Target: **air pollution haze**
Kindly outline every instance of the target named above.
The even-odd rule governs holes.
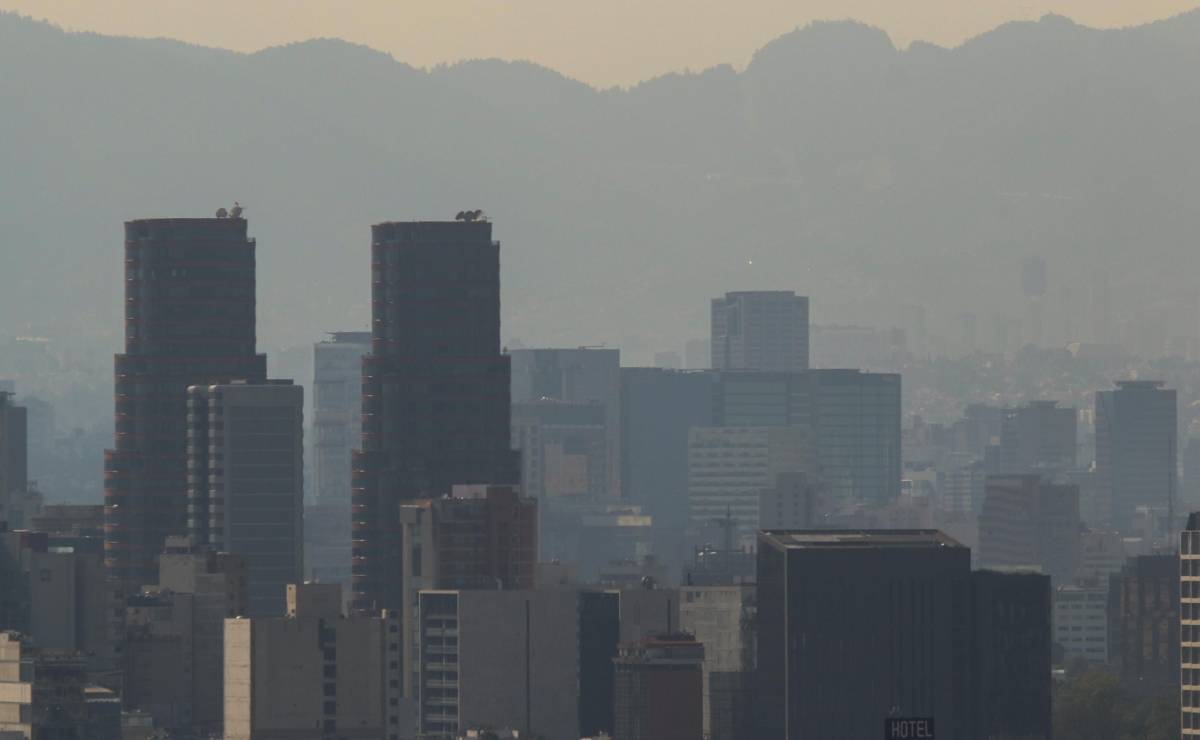
[[[706,332],[705,297],[733,287],[799,289],[814,299],[814,320],[889,326],[900,306],[919,302],[931,313],[930,332],[949,335],[955,315],[976,313],[982,331],[1011,313],[1021,259],[1041,254],[1053,274],[1110,279],[1113,311],[1129,326],[1170,311],[1169,335],[1194,332],[1196,319],[1197,150],[1190,125],[1200,117],[1200,13],[1192,12],[1121,31],[1091,29],[1059,16],[1008,23],[950,49],[918,42],[899,50],[884,31],[853,21],[818,22],[787,32],[758,49],[743,70],[725,66],[655,77],[627,89],[600,90],[533,63],[480,59],[421,70],[368,47],[330,39],[299,42],[246,54],[178,43],[70,32],[13,14],[0,15],[0,93],[10,102],[1,121],[0,239],[7,245],[0,308],[14,332],[50,335],[74,331],[116,340],[121,283],[113,254],[121,220],[147,214],[207,214],[237,198],[246,206],[261,248],[260,336],[270,347],[302,343],[329,327],[367,325],[366,224],[482,205],[495,220],[504,251],[505,336],[545,345],[578,339],[621,346],[634,359]],[[1055,293],[1045,336],[1056,343],[1091,338],[1094,294],[1086,287]]]

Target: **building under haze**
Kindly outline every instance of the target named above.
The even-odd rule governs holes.
[[[580,404],[600,404],[603,408],[603,420],[606,444],[608,492],[615,497],[621,493],[621,383],[620,350],[597,347],[522,349],[511,351],[512,374],[511,399],[513,403],[536,402],[545,399]]]
[[[450,222],[388,222],[372,226],[372,353],[364,358],[362,451],[355,454],[353,490],[353,579],[355,604],[361,608],[382,607],[398,609],[401,605],[404,558],[400,536],[399,507],[403,501],[447,495],[455,484],[516,484],[519,478],[519,458],[510,445],[510,358],[501,353],[499,243],[492,241],[492,223],[478,220]]]
[[[14,529],[23,527],[25,515],[23,503],[28,489],[28,444],[27,413],[24,407],[16,405],[11,392],[0,390],[0,519]]]
[[[1068,584],[1077,572],[1079,563],[1081,521],[1079,511],[1079,487],[1074,485],[1056,484],[1038,475],[1002,475],[987,477],[982,513],[979,518],[979,564],[986,568],[1035,568],[1051,577],[1056,585]]]
[[[350,515],[352,451],[359,449],[362,429],[362,357],[370,352],[371,332],[331,332],[329,339],[313,344],[312,437],[310,442],[312,478],[308,487],[310,507],[306,515],[305,542],[306,571],[316,580],[337,581],[349,588],[351,568],[351,540]]]
[[[809,302],[807,297],[797,295],[791,291],[744,291],[728,293],[711,301],[711,368],[720,370],[795,371],[807,370],[809,366]]]
[[[1075,408],[1059,408],[1056,401],[1033,401],[1023,407],[1004,410],[1000,441],[1000,460],[1002,468],[999,472],[1011,474],[1067,472],[1075,468],[1077,437],[1077,416]]]
[[[255,240],[248,238],[245,218],[140,219],[125,223],[124,278],[125,282],[124,321],[125,352],[115,357],[115,445],[105,453],[106,559],[110,572],[131,594],[156,578],[155,558],[162,551],[166,536],[185,532],[187,519],[187,389],[194,385],[206,386],[239,380],[260,384],[266,377],[266,357],[256,353]]]
[[[1130,531],[1135,510],[1143,505],[1169,511],[1174,505],[1176,479],[1177,423],[1176,390],[1162,388],[1164,383],[1156,381],[1117,381],[1117,390],[1097,391],[1095,398],[1096,479],[1098,495],[1110,504],[1110,527],[1122,532]]]
[[[1200,737],[1200,511],[1189,514],[1186,526],[1180,537],[1179,585],[1180,597],[1180,647],[1181,719],[1180,726],[1184,737]]]
[[[758,553],[758,673],[756,715],[761,723],[755,737],[773,740],[831,737],[861,740],[878,737],[885,717],[934,717],[939,736],[1050,738],[1050,587],[1048,577],[1032,574],[971,573],[969,549],[936,530],[809,531],[761,532]]]
[[[303,388],[285,380],[264,383],[194,386],[189,389],[188,439],[188,532],[195,544],[244,557],[248,566],[249,616],[280,616],[284,610],[287,585],[303,579]]]

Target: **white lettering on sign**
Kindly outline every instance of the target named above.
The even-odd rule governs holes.
[[[885,722],[885,740],[931,740],[935,739],[934,730],[934,723],[932,718],[887,718]]]

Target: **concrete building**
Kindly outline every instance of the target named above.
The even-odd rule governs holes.
[[[1068,584],[1077,572],[1079,561],[1081,521],[1079,514],[1079,492],[1077,486],[1053,484],[1038,475],[1004,475],[987,477],[983,510],[979,519],[980,565],[986,568],[1036,567],[1051,577],[1056,585]]]
[[[621,441],[622,417],[620,352],[616,349],[582,347],[573,349],[562,348],[513,350],[510,354],[512,362],[511,398],[513,403],[523,403],[545,399],[574,403],[597,403],[603,406],[606,435],[608,493],[614,497],[621,495]]]
[[[246,564],[244,558],[195,546],[187,538],[169,537],[166,550],[160,559],[158,585],[145,587],[142,593],[129,597],[123,613],[123,698],[126,708],[147,713],[158,727],[205,733],[219,732],[223,718],[223,675],[224,619],[246,614],[248,604]]]
[[[1054,595],[1054,641],[1062,650],[1067,659],[1081,659],[1105,665],[1108,661],[1107,586],[1088,586],[1064,585],[1057,588]]]
[[[651,633],[671,629],[678,624],[678,603],[675,591],[590,591],[565,588],[536,591],[421,591],[419,598],[419,642],[418,695],[421,736],[452,737],[469,728],[482,726],[515,728],[525,735],[562,738],[594,736],[613,729],[614,660],[619,642],[634,642]]]
[[[422,589],[484,589],[529,590],[535,587],[538,548],[537,529],[537,501],[523,496],[513,486],[454,486],[451,497],[415,501],[401,505],[400,519],[403,541],[408,543],[409,565],[403,576],[402,622],[403,636],[401,656],[404,696],[413,697],[416,691],[416,662],[419,646],[415,629],[419,620],[418,595]]]
[[[0,737],[30,740],[93,737],[87,733],[91,727],[86,698],[86,671],[84,658],[77,653],[48,650],[35,647],[27,638],[17,632],[0,632]]]
[[[638,642],[623,644],[616,659],[615,683],[614,740],[692,740],[702,736],[702,668],[705,652],[704,645],[688,634],[653,635]]]
[[[1110,576],[1120,572],[1126,562],[1127,556],[1123,539],[1118,532],[1089,530],[1080,534],[1080,551],[1079,568],[1075,577],[1079,583],[1108,587]]]
[[[1110,504],[1110,527],[1121,532],[1129,531],[1135,510],[1140,506],[1172,508],[1174,504],[1177,469],[1177,410],[1176,391],[1163,388],[1164,383],[1156,381],[1117,381],[1117,390],[1097,391],[1095,398],[1096,474],[1098,494]]]
[[[904,716],[935,717],[938,731],[952,737],[1050,737],[1050,581],[1042,575],[971,572],[969,550],[934,530],[763,532],[758,549],[758,651],[756,716],[761,720],[755,737],[796,739],[823,736],[862,740],[878,737],[882,721],[900,707]]]
[[[399,615],[345,617],[341,612],[340,587],[335,584],[295,584],[289,588],[287,617],[226,619],[225,625],[224,680],[224,737],[228,740],[257,740],[268,737],[280,740],[324,740],[331,737],[368,740],[399,740],[404,726],[400,701]],[[322,593],[309,596],[295,592],[318,588]],[[332,587],[339,591],[331,596],[326,590]]]
[[[812,468],[811,438],[807,428],[798,426],[760,427],[737,426],[733,427],[693,427],[689,433],[689,464],[688,468],[689,524],[693,530],[699,530],[708,523],[727,516],[737,522],[739,538],[752,538],[759,525],[759,498],[762,490],[774,488],[780,474],[804,472]]]
[[[111,620],[114,609],[120,609],[119,586],[106,580],[102,556],[97,552],[74,552],[69,547],[51,548],[49,534],[25,531],[0,533],[0,629],[20,630],[41,649],[85,655],[88,672],[98,678],[112,673],[116,668],[115,644],[116,636]]]
[[[752,702],[755,650],[756,591],[753,584],[723,586],[685,586],[680,589],[680,627],[704,645],[703,680],[703,736],[712,740],[737,740],[752,735]]]
[[[0,390],[0,521],[5,521],[12,530],[26,527],[24,505],[28,486],[28,443],[27,412],[25,408],[16,404],[10,392]]]
[[[1056,401],[1033,401],[1024,406],[1004,411],[1000,441],[1000,456],[1003,473],[1016,474],[1065,472],[1075,468],[1077,443],[1077,413],[1075,408],[1059,408]]]
[[[514,448],[521,451],[522,470],[521,481],[526,495],[543,501],[556,497],[584,497],[598,500],[610,497],[608,446],[609,442],[604,406],[598,402],[576,403],[546,399],[526,402],[514,402],[512,406],[512,438]]]
[[[331,332],[329,339],[313,344],[312,430],[311,455],[313,479],[308,489],[313,506],[305,520],[313,525],[305,528],[305,550],[307,571],[314,579],[343,583],[349,590],[351,571],[351,542],[350,515],[352,452],[359,449],[362,429],[362,359],[371,349],[371,332]]]
[[[712,368],[719,370],[800,371],[809,369],[809,302],[807,297],[797,295],[791,291],[746,291],[726,293],[724,297],[713,299],[711,303],[711,330]]]
[[[195,386],[189,389],[188,438],[189,483],[188,488],[188,532],[195,544],[244,557],[248,567],[249,616],[282,616],[287,585],[303,579],[303,389],[286,380],[265,383]]]
[[[1164,690],[1178,686],[1180,675],[1180,557],[1174,554],[1138,556],[1129,560],[1121,572],[1110,577],[1108,595],[1109,659],[1119,672],[1122,682],[1145,691]]]
[[[401,502],[446,495],[455,484],[518,484],[520,473],[519,455],[510,448],[510,358],[500,352],[500,243],[491,241],[492,225],[485,220],[460,220],[452,222],[388,222],[372,226],[372,353],[364,358],[362,451],[355,453],[353,491],[353,586],[357,608],[401,608],[405,562],[398,518]]]
[[[1180,637],[1181,735],[1185,738],[1200,736],[1200,513],[1194,512],[1189,514],[1186,527],[1180,534],[1179,566],[1181,603],[1180,608]]]
[[[125,353],[115,357],[115,446],[105,453],[106,558],[111,574],[120,581],[126,593],[137,593],[142,585],[153,583],[157,572],[155,561],[169,535],[184,534],[187,521],[187,389],[194,385],[225,384],[238,378],[254,384],[266,380],[266,357],[256,353],[255,274],[255,240],[247,238],[247,221],[239,216],[230,218],[136,220],[125,223]]]

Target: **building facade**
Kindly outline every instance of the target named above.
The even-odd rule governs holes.
[[[242,218],[136,220],[125,223],[125,291],[124,318],[125,352],[115,357],[115,446],[105,453],[106,561],[110,572],[130,594],[156,579],[156,561],[167,536],[185,533],[187,521],[187,388],[194,385],[224,384],[239,379],[254,383],[266,380],[266,359],[256,352],[255,240],[247,238],[247,221]]]
[[[1111,527],[1124,533],[1130,530],[1135,510],[1140,506],[1156,507],[1167,510],[1173,507],[1176,486],[1177,420],[1176,390],[1162,388],[1164,383],[1156,381],[1118,381],[1116,390],[1097,392],[1095,398],[1096,483],[1098,495],[1109,504]]]
[[[703,678],[703,735],[711,740],[737,740],[751,735],[753,727],[752,718],[753,683],[755,663],[755,642],[756,592],[753,583],[723,586],[685,586],[680,589],[680,627],[704,645]]]
[[[1177,686],[1179,678],[1181,606],[1180,595],[1180,556],[1173,554],[1139,556],[1129,559],[1120,573],[1111,575],[1108,592],[1109,661],[1118,669],[1122,682],[1148,690],[1152,688],[1163,690]]]
[[[935,718],[937,731],[951,737],[1050,737],[1050,590],[1048,577],[1032,574],[970,573],[970,550],[935,530],[810,531],[761,533],[758,551],[758,656],[756,695],[757,737],[795,739],[821,736],[868,740],[878,736],[884,719],[895,714]]]
[[[189,389],[188,437],[188,533],[195,544],[238,555],[246,560],[249,577],[249,616],[280,616],[284,613],[287,584],[303,580],[303,388],[285,380],[265,383],[195,386]]]
[[[688,634],[650,636],[638,642],[621,645],[616,660],[615,681],[614,740],[690,740],[703,736],[702,685],[702,669],[705,651],[704,645]]]
[[[793,291],[748,291],[728,293],[711,301],[711,368],[719,370],[802,371],[809,369],[809,303],[807,297],[795,295]]]
[[[6,521],[10,529],[19,529],[26,526],[23,503],[28,489],[28,443],[27,412],[25,408],[16,404],[10,392],[0,390],[0,521]]]
[[[224,683],[224,737],[228,740],[256,740],[265,736],[282,740],[325,740],[331,737],[367,740],[400,740],[402,729],[399,665],[395,658],[400,640],[398,615],[385,612],[379,617],[342,615],[340,594],[308,598],[293,591],[310,587],[323,589],[331,584],[293,584],[287,616],[270,618],[238,618],[225,620]]]
[[[608,446],[609,442],[604,406],[598,403],[574,403],[547,399],[527,402],[514,402],[512,406],[512,437],[514,448],[521,451],[522,487],[528,496],[542,500],[555,497],[588,498],[598,500],[610,497]]]
[[[1059,408],[1056,401],[1033,401],[1024,406],[1005,410],[1002,425],[1000,445],[1001,472],[1014,474],[1066,472],[1075,468],[1077,445],[1077,413],[1075,408]]]
[[[570,349],[555,348],[514,350],[510,353],[512,364],[512,402],[517,403],[535,402],[545,399],[572,403],[603,405],[607,469],[607,491],[616,498],[621,492],[621,374],[619,350],[589,347]]]
[[[1108,663],[1107,586],[1092,586],[1064,585],[1057,588],[1054,595],[1054,639],[1067,659],[1082,659],[1093,663],[1104,664]]]
[[[1184,738],[1200,736],[1200,513],[1189,513],[1186,527],[1180,536],[1179,565],[1180,587],[1180,638],[1181,734]]]
[[[1080,559],[1080,538],[1079,491],[1077,486],[1053,484],[1039,475],[1003,475],[987,477],[983,509],[979,521],[979,562],[982,567],[1008,568],[1032,566],[1051,576],[1056,585],[1069,584],[1078,571]]]
[[[353,481],[353,588],[357,607],[400,609],[402,597],[403,549],[398,518],[401,501],[447,495],[454,484],[517,484],[520,462],[510,443],[510,361],[500,348],[499,243],[491,240],[491,223],[482,220],[449,222],[389,222],[372,226],[372,352],[364,358],[362,451],[355,454]]]

